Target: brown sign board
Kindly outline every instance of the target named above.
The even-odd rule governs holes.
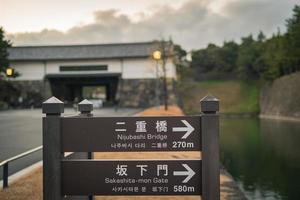
[[[67,152],[103,152],[126,151],[200,151],[201,149],[200,116],[181,116],[163,117],[159,117],[94,117],[90,118],[82,117],[71,117],[61,118],[62,130],[61,137],[62,151]]]
[[[62,163],[62,195],[145,195],[202,195],[201,172],[201,160],[121,160],[117,161],[107,160],[64,160]]]

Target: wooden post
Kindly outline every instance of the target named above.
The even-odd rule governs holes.
[[[219,117],[217,113],[219,110],[219,100],[213,96],[209,95],[200,100],[202,114],[201,117],[201,126],[202,136],[201,140],[202,144],[202,200],[220,200],[220,175],[219,152]]]
[[[8,180],[9,174],[8,167],[8,163],[5,163],[3,167],[3,189],[8,187]]]
[[[61,119],[60,115],[64,112],[64,104],[58,98],[52,97],[45,101],[42,105],[42,112],[46,114],[46,117],[43,117],[43,200],[62,200],[61,189],[61,159],[63,156],[61,149]]]
[[[87,117],[91,117],[94,115],[91,113],[93,109],[93,104],[89,101],[85,99],[86,100],[81,101],[78,105],[78,109],[80,112],[80,116]],[[93,152],[88,152],[88,159],[93,159]],[[94,200],[93,195],[89,195],[88,199],[90,200]]]

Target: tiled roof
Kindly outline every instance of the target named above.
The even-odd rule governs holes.
[[[13,61],[20,60],[24,61],[29,60],[57,60],[80,59],[97,59],[120,58],[132,58],[147,57],[151,56],[152,52],[157,49],[159,43],[153,42],[145,42],[141,43],[130,43],[108,44],[97,44],[85,45],[47,46],[18,46],[12,47],[8,49],[9,55],[9,60]]]

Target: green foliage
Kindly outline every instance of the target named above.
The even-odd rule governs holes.
[[[262,58],[264,62],[264,69],[261,73],[261,78],[264,80],[272,80],[285,74],[284,72],[284,68],[286,67],[285,61],[284,63],[285,57],[285,53],[284,48],[285,50],[284,41],[284,37],[283,37],[279,34],[277,35],[273,35],[273,37],[265,42],[264,45],[264,52],[262,52]]]
[[[250,80],[258,78],[258,74],[256,68],[255,69],[255,64],[257,61],[257,57],[259,54],[256,44],[256,41],[254,40],[252,35],[250,35],[250,36],[242,38],[242,42],[240,46],[239,51],[237,62],[237,66],[239,75],[241,78],[246,80],[250,79]]]
[[[15,87],[11,82],[4,80],[0,79],[0,102],[2,102],[2,104],[1,104],[3,107],[0,106],[0,110],[1,109],[5,108],[9,106],[14,106],[17,104],[18,98],[20,95],[20,90]]]
[[[290,72],[294,72],[295,71],[300,70],[300,6],[295,6],[293,10],[293,17],[287,20],[287,25],[286,44],[287,61],[286,59]]]
[[[213,44],[209,44],[207,48],[193,52],[191,65],[193,68],[198,67],[195,69],[199,72],[197,73],[203,73],[214,70],[217,68],[218,68],[218,61],[219,61],[218,57],[218,53],[219,47]]]
[[[267,64],[264,55],[266,52],[266,42],[264,34],[263,34],[261,30],[257,37],[257,40],[254,40],[252,35],[248,36],[249,37],[242,38],[242,42],[240,46],[237,62],[237,65],[239,77],[245,80],[253,80],[264,79],[264,74],[267,70]]]
[[[264,32],[260,31],[257,37],[257,41],[260,42],[264,42],[266,38],[266,36],[262,33]]]
[[[6,102],[0,101],[0,110],[4,110],[8,109],[8,104]]]
[[[177,73],[179,76],[180,79],[182,77],[184,72],[185,72],[185,68],[186,68],[188,64],[187,65],[188,61],[186,59],[187,53],[180,45],[174,44],[173,49],[174,54],[173,59],[173,63],[174,63],[176,67]]]
[[[195,72],[193,77],[197,80],[199,76],[210,73],[229,74],[235,74],[243,80],[273,80],[281,76],[295,72],[300,70],[300,6],[296,5],[293,10],[293,16],[287,20],[287,31],[284,35],[279,32],[268,39],[261,30],[255,39],[252,35],[250,35],[241,39],[241,44],[238,44],[232,41],[230,42],[226,42],[220,47],[210,43],[207,48],[194,51],[192,55],[193,60],[191,65]]]
[[[223,63],[224,65],[222,70],[226,72],[234,72],[235,70],[236,63],[238,56],[239,48],[238,44],[233,41],[229,41],[231,42],[224,42],[223,46],[220,51],[220,57],[223,61],[225,63]]]
[[[11,46],[11,42],[5,39],[4,30],[1,26],[0,28],[0,73],[5,73],[5,70],[9,65],[8,55],[7,48]]]
[[[13,84],[9,81],[2,79],[6,76],[5,72],[7,67],[9,67],[9,63],[8,56],[7,48],[11,46],[11,42],[5,39],[5,35],[4,31],[2,27],[0,27],[0,109],[5,109],[9,107],[10,106],[14,106],[14,105],[17,101],[20,94],[20,90],[13,86]],[[12,76],[14,77],[18,75],[18,73],[16,73]]]
[[[226,74],[235,74],[236,72],[236,62],[238,54],[239,47],[238,44],[233,41],[228,41],[230,42],[224,42],[223,46],[221,47],[217,46],[213,44],[209,44],[206,49],[202,49],[197,51],[194,51],[192,55],[192,61],[191,66],[195,71],[195,78],[199,80],[199,75],[206,73],[215,74],[221,73]]]

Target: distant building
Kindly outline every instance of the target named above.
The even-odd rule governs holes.
[[[143,43],[98,44],[88,45],[45,46],[18,46],[9,48],[9,58],[11,66],[22,75],[15,79],[14,83],[21,87],[24,98],[33,93],[40,94],[42,99],[46,98],[53,95],[67,102],[71,102],[83,99],[83,88],[87,86],[104,86],[106,89],[106,102],[113,102],[120,101],[120,104],[124,106],[142,107],[155,105],[155,89],[157,81],[156,68],[156,62],[152,57],[152,52],[159,49],[159,43],[155,42],[145,42]],[[170,56],[166,64],[166,72],[169,83],[176,78],[176,69]],[[168,89],[171,95],[173,89],[172,84],[169,84]],[[162,74],[161,64],[159,61],[159,73]]]

